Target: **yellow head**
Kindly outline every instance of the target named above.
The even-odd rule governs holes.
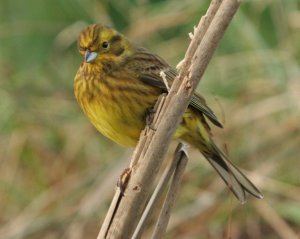
[[[93,24],[84,29],[81,33],[78,40],[78,46],[80,54],[82,55],[85,63],[95,64],[102,65],[114,63],[115,64],[120,63],[127,56],[131,54],[133,47],[130,43],[124,36],[113,29],[99,24]]]

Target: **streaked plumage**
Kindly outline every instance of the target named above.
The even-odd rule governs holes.
[[[126,146],[136,146],[141,130],[145,127],[146,118],[146,112],[153,107],[160,94],[167,91],[159,72],[163,71],[170,86],[178,73],[160,57],[130,43],[127,38],[111,28],[95,24],[87,27],[80,35],[78,43],[80,52],[83,57],[83,61],[75,77],[74,89],[76,98],[82,109],[95,127],[105,136],[119,144]],[[184,115],[181,123],[175,133],[175,137],[185,141],[198,149],[216,170],[235,195],[241,202],[245,202],[245,190],[257,198],[263,197],[258,189],[227,159],[226,155],[217,148],[212,139],[209,126],[205,119],[209,119],[215,126],[222,127],[214,113],[207,105],[203,97],[198,94],[194,94],[190,104]]]

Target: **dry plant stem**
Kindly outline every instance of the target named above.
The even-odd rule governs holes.
[[[202,16],[199,22],[197,27],[194,28],[193,38],[186,52],[185,57],[180,63],[180,71],[179,78],[180,80],[173,82],[174,88],[178,88],[181,83],[183,78],[187,76],[189,68],[191,64],[193,56],[194,56],[197,49],[203,38],[203,37],[211,23],[222,2],[222,0],[212,0],[210,5],[206,13],[206,15]]]
[[[112,201],[110,205],[109,209],[107,213],[104,221],[102,224],[101,229],[97,237],[97,239],[105,238],[111,224],[113,218],[118,207],[120,200],[122,196],[122,193],[119,187],[117,187],[117,189]]]
[[[184,148],[183,149],[184,145],[182,145],[182,147],[180,151],[179,152],[178,159],[179,157],[178,163],[173,176],[170,187],[167,194],[166,198],[157,223],[154,232],[152,236],[152,239],[158,239],[162,238],[166,231],[167,227],[170,217],[171,214],[171,210],[175,202],[176,196],[178,193],[179,188],[188,160],[188,158]]]
[[[188,59],[185,58],[179,77],[176,78],[173,84],[160,113],[153,127],[155,130],[148,131],[144,146],[141,150],[140,157],[133,166],[131,176],[126,189],[125,194],[121,201],[113,219],[106,238],[120,239],[131,238],[139,219],[146,204],[150,192],[151,186],[162,162],[163,157],[182,115],[186,109],[194,92],[198,82],[199,82],[217,46],[234,14],[239,6],[239,0],[223,0],[221,4],[216,12],[208,11],[211,14],[215,13],[215,16],[206,16],[205,19],[212,19],[201,41],[199,34],[202,25],[206,20],[201,21],[194,34],[191,44],[195,44],[194,41],[200,42],[198,47],[192,59],[192,65],[188,64]],[[213,9],[218,1],[213,1]]]
[[[133,235],[131,239],[137,239],[141,237],[144,228],[146,223],[154,208],[158,200],[163,193],[163,192],[167,185],[178,164],[178,163],[182,156],[183,144],[179,143],[175,151],[173,159],[168,167],[164,172],[161,178],[146,207]]]

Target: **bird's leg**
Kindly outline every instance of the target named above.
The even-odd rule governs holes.
[[[124,193],[130,178],[131,174],[131,168],[125,168],[121,174],[118,180],[117,185],[117,186],[120,190],[122,196],[124,196]]]
[[[147,126],[151,129],[155,131],[156,130],[153,126],[157,118],[157,117],[156,113],[161,111],[162,106],[164,102],[166,95],[165,93],[160,95],[156,103],[153,107],[147,108],[145,114],[146,122],[146,126]]]
[[[154,117],[155,112],[156,114],[156,108],[155,106],[147,109],[146,110],[145,116],[146,120],[146,126],[147,126],[153,130],[156,130],[152,127],[151,127]]]

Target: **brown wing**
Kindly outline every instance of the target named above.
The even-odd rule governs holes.
[[[196,109],[202,112],[205,116],[209,118],[212,123],[221,128],[223,128],[222,124],[219,121],[214,113],[207,105],[205,100],[200,94],[196,93],[195,92],[191,99],[190,106],[191,106]]]
[[[160,71],[164,71],[169,86],[171,86],[177,74],[176,70],[169,66],[163,59],[158,56],[148,52],[145,48],[139,48],[137,52],[134,57],[134,61],[128,61],[126,62],[132,65],[129,67],[134,67],[136,71],[134,72],[140,72],[139,79],[146,84],[148,84],[159,88],[166,92],[167,92],[167,88],[160,75]],[[192,97],[190,104],[191,107],[204,114],[211,122],[217,126],[222,128],[222,124],[221,124],[212,110],[208,107],[204,98],[199,94],[195,93]],[[138,62],[140,64],[135,64]]]

